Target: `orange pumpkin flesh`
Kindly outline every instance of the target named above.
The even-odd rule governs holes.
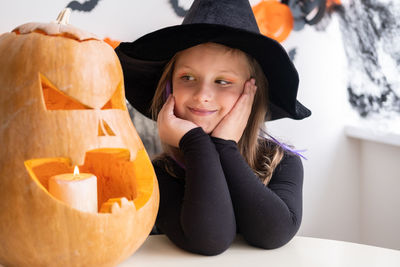
[[[125,103],[122,70],[117,56],[109,45],[91,35],[70,26],[50,24],[24,25],[14,31],[0,35],[0,142],[2,146],[0,153],[0,264],[15,266],[114,266],[131,255],[144,241],[152,229],[157,214],[159,197],[157,182],[151,162],[131,121]],[[110,199],[125,197],[136,204],[123,207],[118,212],[106,213],[87,213],[76,210],[51,196],[47,190],[49,176],[70,172],[73,165],[79,165],[82,172],[90,172],[98,177],[99,208]]]
[[[94,174],[98,180],[98,206],[100,210],[101,205],[111,198],[125,197],[129,200],[134,200],[136,209],[140,209],[149,199],[153,190],[154,185],[153,180],[154,175],[151,164],[144,149],[139,150],[134,161],[129,161],[130,157],[129,149],[116,149],[104,148],[90,151],[86,153],[84,165],[78,166],[81,172],[90,173]],[[26,168],[32,179],[38,183],[44,190],[48,191],[48,182],[51,177],[58,174],[67,173],[73,173],[73,166],[68,158],[45,158],[43,159],[34,159],[25,161]]]

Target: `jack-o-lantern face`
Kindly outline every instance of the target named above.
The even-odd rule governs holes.
[[[40,83],[40,88],[42,92],[43,101],[43,105],[46,110],[87,110],[85,111],[93,110],[97,110],[96,116],[98,117],[97,129],[98,136],[115,136],[115,133],[107,122],[101,117],[101,113],[98,112],[98,110],[105,110],[117,109],[126,110],[126,106],[124,102],[124,97],[122,85],[122,81],[120,81],[115,89],[115,91],[108,101],[101,107],[92,107],[87,104],[82,103],[82,102],[75,98],[66,94],[66,93],[59,89],[42,74],[39,75]]]
[[[30,266],[47,265],[74,266],[105,266],[114,265],[130,255],[143,243],[154,223],[158,207],[158,188],[153,168],[141,141],[130,119],[125,103],[122,71],[118,58],[111,47],[94,36],[71,26],[57,23],[42,24],[32,23],[20,26],[12,32],[0,35],[0,145],[0,227],[0,263],[7,265]],[[134,202],[135,207],[129,206],[116,213],[84,213],[70,207],[48,194],[48,181],[51,176],[70,171],[73,165],[79,165],[83,171],[94,173],[98,179],[99,207],[110,198],[126,197]]]

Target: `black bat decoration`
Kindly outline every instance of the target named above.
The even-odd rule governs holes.
[[[71,1],[67,6],[67,8],[71,8],[73,10],[88,12],[92,11],[97,5],[100,0],[91,0],[87,1],[83,2],[85,3],[81,3],[77,1]]]
[[[184,9],[183,7],[179,6],[179,0],[169,0],[170,4],[171,4],[174,11],[176,15],[180,17],[184,17],[188,11],[189,10]]]

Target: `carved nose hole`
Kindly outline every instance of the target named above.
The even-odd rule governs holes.
[[[98,136],[115,136],[115,134],[112,130],[110,126],[102,119],[100,121],[99,119],[98,130]]]

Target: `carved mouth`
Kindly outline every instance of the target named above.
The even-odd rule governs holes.
[[[116,148],[102,148],[85,152],[85,156],[84,165],[78,166],[81,171],[94,174],[97,178],[98,204],[99,210],[102,205],[110,199],[124,197],[129,200],[133,200],[137,210],[141,208],[148,200],[152,195],[154,183],[152,182],[155,174],[151,163],[145,150],[141,148],[137,153],[136,158],[130,162],[130,153],[128,149]],[[33,159],[25,161],[25,166],[32,179],[36,181],[40,187],[48,192],[48,185],[50,177],[60,174],[67,173],[73,173],[73,167],[69,158],[63,158],[45,158]]]

